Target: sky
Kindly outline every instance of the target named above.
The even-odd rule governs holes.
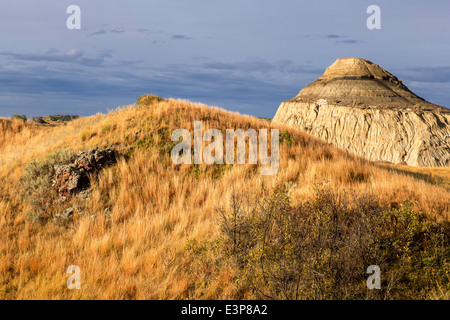
[[[337,58],[356,57],[369,59],[395,75],[416,94],[436,104],[450,107],[450,0],[398,0],[394,1],[376,0],[276,0],[129,0],[125,1],[109,0],[0,0],[0,116],[8,117],[14,114],[24,114],[29,117],[52,114],[76,114],[84,116],[107,112],[121,106],[133,104],[141,94],[157,94],[166,98],[178,98],[203,103],[246,114],[262,117],[273,117],[280,103],[293,97],[307,84],[319,77]],[[66,11],[71,4],[81,8],[81,30],[69,30],[65,23],[70,16]],[[365,24],[370,15],[366,9],[371,5],[378,5],[381,10],[381,29],[369,30]]]

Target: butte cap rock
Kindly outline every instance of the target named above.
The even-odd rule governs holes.
[[[429,102],[414,94],[396,77],[379,66],[366,59],[354,58],[338,59],[328,68],[323,75],[302,89],[298,95],[292,99],[282,102],[272,122],[281,123],[297,127],[329,143],[371,160],[387,161],[394,163],[405,163],[412,166],[450,166],[450,110]]]

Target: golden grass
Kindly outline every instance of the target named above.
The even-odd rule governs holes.
[[[258,193],[261,185],[271,187],[279,183],[290,183],[293,201],[309,198],[316,184],[327,184],[337,189],[360,192],[373,191],[384,201],[394,205],[408,197],[416,202],[416,207],[432,214],[437,205],[447,209],[436,219],[448,219],[450,208],[450,194],[441,183],[411,172],[430,172],[449,180],[450,169],[415,169],[374,164],[327,145],[296,129],[280,126],[280,130],[288,130],[294,141],[294,145],[280,144],[280,169],[276,176],[261,176],[253,165],[231,165],[216,178],[210,174],[192,175],[193,166],[172,164],[168,154],[163,155],[155,148],[137,148],[128,161],[121,157],[116,165],[104,170],[94,182],[92,195],[83,212],[76,212],[72,223],[66,226],[51,222],[43,225],[33,223],[25,216],[30,206],[22,200],[17,180],[23,175],[25,166],[33,159],[44,159],[46,155],[56,150],[70,148],[75,151],[97,146],[109,146],[125,154],[137,140],[145,141],[153,133],[163,130],[170,133],[177,128],[193,129],[193,120],[203,120],[203,129],[216,128],[224,130],[228,128],[270,128],[270,122],[184,101],[168,100],[145,106],[131,106],[120,108],[106,115],[100,114],[90,117],[77,119],[67,124],[53,127],[30,126],[1,119],[0,154],[0,299],[218,299],[249,298],[248,292],[241,292],[236,288],[233,267],[226,265],[217,266],[208,263],[215,254],[214,250],[205,250],[199,255],[191,248],[203,243],[212,243],[219,238],[216,209],[227,205],[231,190]],[[66,268],[71,265],[78,265],[81,269],[81,290],[66,289]],[[198,170],[204,173],[208,166],[202,164]]]
[[[434,167],[413,167],[405,165],[399,165],[383,164],[386,166],[394,169],[395,170],[399,170],[410,173],[417,176],[424,180],[429,181],[434,184],[440,185],[450,191],[450,167],[440,167],[442,168]]]

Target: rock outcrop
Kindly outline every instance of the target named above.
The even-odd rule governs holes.
[[[65,122],[71,121],[80,117],[77,115],[49,115],[47,116],[35,117],[29,118],[26,122],[29,124],[49,124]]]
[[[314,82],[306,86],[296,97],[281,104],[273,120],[274,123],[283,123],[303,129],[313,135],[348,151],[371,160],[387,161],[393,163],[403,163],[413,166],[450,166],[450,110],[428,102],[412,93],[400,80],[382,68],[365,59],[348,58],[338,60],[326,70],[324,74]]]
[[[66,201],[70,195],[81,191],[89,187],[90,183],[89,174],[97,172],[106,167],[116,163],[116,158],[114,153],[110,148],[102,149],[97,148],[93,149],[90,149],[86,151],[80,151],[72,164],[55,166],[55,180],[53,181],[53,185],[58,191],[58,195],[62,202]]]
[[[77,167],[72,165],[64,165],[60,166],[56,166],[55,169],[56,169],[54,185],[57,188],[59,196],[65,201],[69,195],[86,188],[89,186],[89,178],[86,171],[82,168]]]

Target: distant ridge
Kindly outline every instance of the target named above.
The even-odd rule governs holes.
[[[33,117],[28,119],[27,122],[29,124],[48,124],[56,122],[64,122],[71,121],[80,117],[79,115],[49,115],[47,116]]]

